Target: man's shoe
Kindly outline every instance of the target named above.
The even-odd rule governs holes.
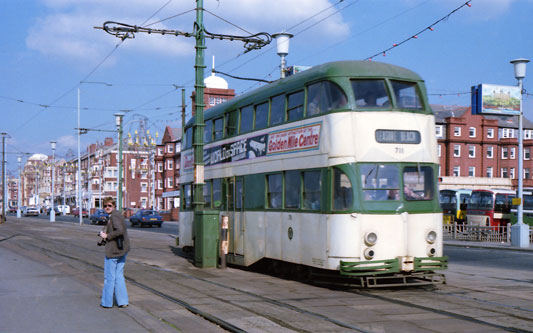
[[[120,305],[119,308],[127,308],[128,306],[128,304],[124,304],[126,305]]]
[[[99,306],[102,308],[106,309],[110,309],[113,307],[106,307],[102,305]]]

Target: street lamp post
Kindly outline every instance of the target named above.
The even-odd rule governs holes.
[[[286,62],[285,57],[288,55],[289,51],[289,41],[293,36],[294,35],[287,33],[283,32],[281,33],[277,33],[272,35],[272,37],[276,39],[277,50],[277,54],[281,57],[281,78],[285,78],[286,74]]]
[[[510,61],[514,66],[515,77],[518,81],[518,85],[520,92],[520,112],[518,117],[519,123],[518,152],[518,196],[520,199],[520,203],[517,210],[517,223],[511,227],[511,245],[521,247],[529,247],[529,226],[523,223],[523,113],[522,106],[523,84],[522,82],[526,75],[526,65],[530,60],[521,58]]]
[[[2,137],[2,176],[1,174],[2,182],[2,202],[1,215],[1,219],[0,223],[2,223],[5,221],[6,217],[5,213],[6,195],[5,187],[6,183],[6,179],[5,174],[6,176],[5,169],[5,140],[7,133],[1,133]]]
[[[22,159],[19,155],[17,158],[19,169],[19,177],[17,195],[17,200],[18,198],[17,205],[17,218],[21,218],[21,200],[22,196],[21,195],[21,184],[22,180],[21,167],[21,163]]]
[[[115,117],[118,134],[118,146],[119,150],[118,155],[118,170],[117,181],[118,185],[117,192],[117,208],[122,214],[122,168],[123,158],[122,154],[123,146],[123,142],[122,138],[123,134],[123,128],[122,128],[124,113],[114,113]]]
[[[51,143],[52,155],[52,173],[51,200],[50,222],[55,222],[54,197],[54,193],[55,194],[54,190],[55,172],[55,156],[56,142],[51,140],[50,145]]]

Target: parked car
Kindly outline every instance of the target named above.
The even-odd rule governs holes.
[[[163,222],[162,218],[156,211],[152,210],[144,210],[142,209],[137,211],[134,215],[130,217],[130,222],[132,227],[139,225],[140,227],[145,226],[151,226],[156,225],[157,227],[161,227]]]
[[[97,209],[90,217],[91,224],[106,224],[109,218],[109,214],[108,214],[102,209]]]
[[[79,209],[77,207],[72,210],[72,214],[76,217],[79,217]],[[82,208],[82,217],[89,217],[89,216],[88,212],[86,208]]]
[[[66,205],[58,205],[56,206],[60,212],[64,215],[70,214],[70,206]]]
[[[54,211],[56,216],[61,214],[61,213],[56,205],[55,207],[54,205]],[[47,210],[47,215],[50,215],[51,211],[51,207],[50,206]]]
[[[19,207],[14,206],[10,206],[12,207],[9,207],[8,212],[11,213],[16,213],[18,208]]]
[[[26,206],[23,212],[23,215],[26,216],[38,216],[39,214],[39,209],[35,207],[31,206],[28,206],[27,208]]]

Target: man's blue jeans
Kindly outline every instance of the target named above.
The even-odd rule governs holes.
[[[124,267],[127,255],[121,256],[123,257],[113,258],[105,257],[104,274],[104,285],[101,300],[101,306],[106,307],[113,307],[113,296],[115,296],[116,304],[120,306],[129,304],[128,296],[124,276]]]

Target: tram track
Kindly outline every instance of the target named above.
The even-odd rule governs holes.
[[[470,316],[464,315],[449,311],[434,308],[418,304],[411,302],[398,299],[375,294],[363,291],[355,291],[356,294],[367,297],[376,299],[387,302],[418,309],[462,320],[477,324],[479,324],[493,328],[499,329],[510,332],[525,333],[533,331],[518,328],[505,326],[478,319]],[[528,318],[518,318],[524,320],[528,320]],[[508,316],[510,315],[506,314]]]
[[[128,258],[129,265],[133,264],[168,274],[172,274],[174,279],[176,275],[185,279],[198,281],[243,294],[257,299],[270,305],[328,322],[333,324],[343,329],[347,329],[358,332],[370,332],[362,328],[310,311],[257,294],[209,280],[155,266],[138,261],[134,259]],[[141,282],[136,278],[130,274],[125,274],[125,278],[127,282],[166,300],[178,305],[184,308],[190,312],[230,332],[245,332],[247,331],[236,326],[225,320],[204,311],[184,300],[150,286],[150,285]],[[173,281],[174,284],[179,284],[184,287],[227,304],[249,312],[262,317],[275,323],[281,327],[298,332],[308,332],[291,325],[271,316],[266,315],[252,309],[245,305],[241,305],[231,301],[202,292],[200,288],[196,288]],[[103,267],[90,261],[49,248],[32,244],[24,244],[27,246],[46,254],[50,257],[50,254],[64,258],[83,264],[99,271],[103,272]],[[50,239],[29,234],[17,234],[3,239],[10,239],[16,236],[26,236],[56,245],[58,242]],[[77,246],[85,251],[89,251],[95,254],[101,255],[100,251],[90,248],[86,248]],[[159,249],[149,249],[157,251]],[[143,248],[146,250],[150,248]]]
[[[285,329],[301,332],[306,331],[273,316],[266,315],[259,310],[255,310],[250,307],[252,301],[233,301],[202,292],[206,284],[241,294],[280,309],[330,323],[342,330],[351,330],[359,332],[365,332],[370,331],[361,327],[332,318],[320,313],[312,311],[229,285],[197,276],[155,265],[129,257],[127,262],[136,266],[139,271],[153,270],[152,275],[158,277],[161,281],[152,281],[148,284],[141,282],[141,276],[137,276],[135,271],[125,276],[128,282],[156,296],[178,305],[186,309],[190,312],[230,332],[242,332],[246,330],[192,304],[185,299],[176,296],[176,291],[158,287],[156,282],[163,286],[169,282],[178,287],[185,288],[202,296],[210,297],[222,303],[264,318],[276,324]],[[103,267],[99,264],[101,252],[94,247],[70,244],[84,253],[90,253],[87,259],[74,255],[75,251],[65,251],[63,241],[20,232],[11,236],[0,239],[0,242],[19,237],[30,237],[43,242],[41,247],[32,242],[24,242],[25,246],[41,252],[45,252],[50,256],[57,256],[71,260],[89,267],[94,270],[102,271]],[[434,313],[444,316],[496,329],[512,332],[531,332],[520,328],[506,326],[445,310],[433,308],[429,306],[406,300],[402,295],[398,295],[401,299],[373,292],[344,288],[343,290],[365,297],[376,299],[385,302]],[[528,308],[518,308],[501,303],[480,300],[460,294],[460,291],[449,291],[429,290],[422,288],[415,288],[416,292],[433,295],[420,299],[428,299],[436,295],[477,302],[493,308],[487,310],[507,316],[531,322],[527,316],[533,311]],[[511,313],[494,311],[494,307],[506,307],[512,310],[527,312],[526,316],[517,316]],[[166,250],[140,245],[139,249],[146,251],[165,252]],[[191,282],[190,286],[185,282]]]

